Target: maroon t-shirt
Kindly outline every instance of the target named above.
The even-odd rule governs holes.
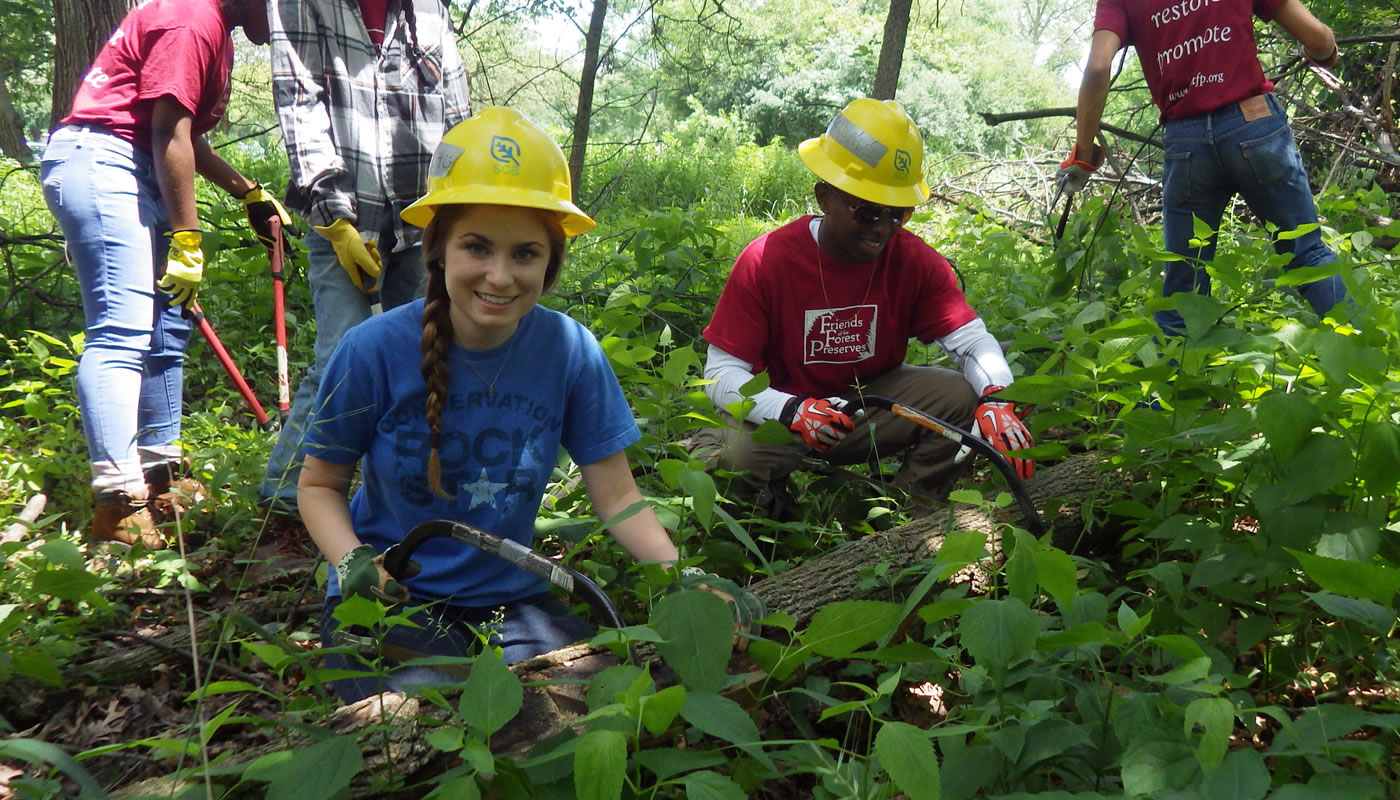
[[[377,47],[382,45],[385,34],[385,28],[387,20],[387,8],[388,0],[359,0],[359,6],[363,20],[372,43]]]
[[[893,236],[876,261],[856,264],[838,262],[821,253],[810,231],[811,216],[804,216],[752,241],[738,257],[704,334],[708,342],[753,365],[754,373],[768,370],[772,387],[792,394],[820,397],[839,395],[849,390],[858,380],[877,376],[903,363],[910,338],[928,342],[948,334],[977,317],[967,303],[947,260],[915,235],[902,229]]]
[[[1273,84],[1265,76],[1259,63],[1253,28],[1253,16],[1269,22],[1285,0],[1098,0],[1094,28],[1116,33],[1125,45],[1134,45],[1153,98],[1164,120],[1180,119],[1201,114],[1273,90]]]
[[[154,100],[168,96],[193,114],[193,134],[200,135],[212,128],[224,114],[228,100],[235,48],[217,0],[153,0],[129,12],[97,56],[80,85],[64,124],[97,125],[141,148],[149,150]]]

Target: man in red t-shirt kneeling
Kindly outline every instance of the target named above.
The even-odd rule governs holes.
[[[756,395],[743,421],[726,428],[703,429],[696,438],[692,452],[711,465],[740,473],[728,490],[732,498],[755,502],[761,514],[777,520],[785,515],[787,477],[812,455],[833,464],[854,464],[903,452],[903,462],[893,486],[928,498],[946,495],[964,455],[957,444],[910,422],[884,414],[852,417],[841,410],[859,395],[883,395],[981,435],[1003,452],[1031,447],[1031,438],[1009,403],[991,396],[1014,379],[999,345],[967,303],[947,260],[904,227],[915,206],[929,199],[922,171],[922,138],[912,120],[897,102],[863,98],[852,101],[819,137],[802,142],[798,154],[819,180],[814,190],[822,215],[802,217],[752,241],[738,257],[704,335],[709,344],[705,370],[706,392],[720,410],[743,398],[739,389],[756,374],[767,371],[771,386]],[[904,364],[909,339],[939,343],[962,371]],[[778,420],[795,433],[791,443],[772,445],[754,441],[752,430],[770,418]],[[1022,478],[1033,474],[1030,459],[1011,459]]]

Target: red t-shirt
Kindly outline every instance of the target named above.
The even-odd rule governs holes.
[[[212,128],[224,114],[229,96],[234,46],[218,0],[153,0],[129,12],[99,53],[80,85],[64,124],[98,125],[143,149],[149,149],[154,101],[167,95],[193,114],[193,134],[200,135]]]
[[[1125,45],[1135,46],[1149,89],[1165,120],[1180,119],[1205,113],[1259,94],[1270,92],[1274,88],[1259,64],[1253,28],[1253,15],[1269,22],[1285,0],[1098,0],[1094,28],[1116,33]]]
[[[388,0],[359,0],[359,6],[363,20],[372,43],[377,47],[382,45],[385,34],[385,28],[387,20],[387,8]]]
[[[948,334],[977,317],[961,293],[948,261],[914,234],[899,229],[875,262],[852,264],[838,262],[821,253],[810,231],[811,216],[804,216],[752,241],[738,257],[704,334],[708,342],[753,365],[754,373],[768,370],[772,387],[796,395],[823,397],[844,394],[860,379],[875,377],[903,363],[910,337],[929,342]]]

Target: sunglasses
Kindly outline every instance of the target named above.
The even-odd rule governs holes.
[[[856,222],[864,226],[874,226],[888,219],[891,224],[903,227],[911,217],[915,208],[909,207],[887,206],[865,202],[853,197],[845,192],[831,187],[834,192],[840,197]]]

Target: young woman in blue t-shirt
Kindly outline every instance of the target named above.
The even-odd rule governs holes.
[[[402,212],[404,221],[421,226],[429,280],[425,298],[370,319],[350,331],[329,360],[306,439],[307,462],[299,480],[298,508],[314,541],[335,567],[320,628],[328,646],[338,625],[332,614],[344,595],[407,592],[430,607],[414,614],[421,629],[393,626],[382,641],[426,655],[466,655],[474,650],[477,630],[488,627],[510,663],[590,636],[590,626],[571,615],[543,582],[511,564],[450,539],[428,539],[413,555],[423,568],[402,587],[389,583],[375,558],[420,522],[441,518],[462,522],[530,546],[535,518],[562,445],[577,465],[599,519],[610,519],[642,500],[623,450],[641,437],[617,381],[596,339],[577,321],[536,304],[560,273],[566,237],[583,233],[595,224],[571,202],[569,175],[562,153],[547,134],[512,109],[493,107],[449,130],[433,157],[428,194]],[[610,533],[638,560],[670,564],[678,551],[649,507],[610,526]],[[421,668],[399,668],[381,681],[373,676],[335,681],[336,691],[346,702],[409,684],[443,680]],[[359,669],[345,656],[329,654],[331,668]],[[358,463],[363,485],[347,502],[347,490]]]

